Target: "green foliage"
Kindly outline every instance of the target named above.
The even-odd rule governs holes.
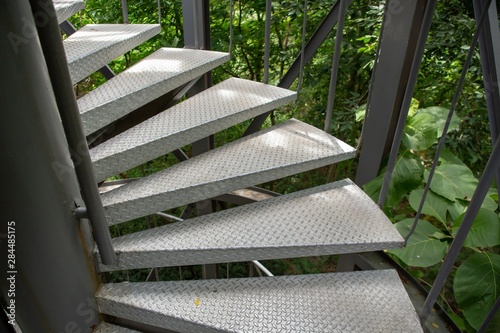
[[[418,220],[415,231],[408,240],[405,248],[388,251],[407,265],[422,268],[430,267],[442,261],[461,224],[469,202],[476,189],[478,182],[473,173],[461,160],[448,150],[444,150],[434,174],[422,211],[422,219]],[[430,154],[438,140],[446,118],[447,110],[443,108],[430,107],[412,111],[408,117],[401,149],[390,184],[385,210],[394,220],[402,220],[394,224],[403,237],[407,237],[415,220],[413,217],[420,207],[425,185],[429,178],[431,158]],[[491,306],[491,299],[496,300],[498,291],[484,298],[484,288],[497,290],[498,286],[493,280],[498,274],[498,263],[490,258],[496,258],[497,247],[500,243],[500,221],[497,210],[499,206],[489,195],[485,200],[479,213],[473,222],[472,228],[463,246],[481,253],[470,256],[465,252],[454,280],[455,286],[455,296],[467,323],[477,329]],[[374,198],[379,196],[383,174],[365,186],[365,191]],[[450,130],[459,129],[460,117],[455,117],[451,123]],[[482,269],[472,268],[480,264]]]
[[[477,330],[497,299],[500,295],[500,255],[488,253],[478,253],[471,256],[466,260],[462,264],[457,270],[453,285],[457,301],[462,310],[465,317],[470,324]],[[500,328],[500,313],[497,313],[486,332],[498,332]]]
[[[396,227],[405,236],[420,202],[435,144],[442,132],[448,109],[434,105],[448,105],[451,101],[474,28],[474,21],[471,17],[470,1],[451,0],[438,2],[417,85],[400,154],[395,167],[384,209],[397,222]],[[417,231],[410,239],[407,248],[391,252],[405,262],[418,267],[427,267],[439,262],[455,234],[477,182],[476,177],[482,170],[491,150],[491,139],[488,133],[488,122],[479,55],[476,53],[457,107],[457,116],[453,117],[446,145],[424,207],[422,219],[417,226]],[[359,0],[352,3],[347,13],[331,133],[355,147],[359,141],[371,74],[375,60],[385,1]],[[490,302],[482,302],[480,288],[466,289],[488,273],[474,268],[498,252],[498,213],[497,197],[489,195],[465,245],[482,253],[468,257],[471,250],[465,253],[455,280],[458,302],[468,323],[475,327]],[[255,0],[239,1],[235,2],[233,51],[231,61],[213,71],[213,82],[217,83],[231,76],[261,81],[263,76],[264,2]],[[303,83],[297,103],[278,110],[265,126],[293,117],[298,118],[319,128],[323,128],[334,44],[332,33],[304,69]],[[303,0],[273,1],[270,84],[278,84],[300,51],[303,11]],[[183,47],[182,7],[180,1],[162,0],[162,33],[111,63],[113,70],[120,72],[161,47]],[[267,184],[268,188],[285,193],[355,174],[356,161],[301,174]],[[86,0],[86,9],[71,21],[78,27],[91,23],[119,23],[123,21],[119,0]],[[229,47],[229,1],[211,0],[210,4],[212,49],[226,52]],[[271,270],[285,274],[319,271],[326,266],[334,266],[330,259],[275,261],[269,262]],[[155,0],[128,0],[130,23],[156,23],[158,18]],[[333,4],[332,0],[309,1],[306,40],[312,35]],[[170,154],[125,173],[122,177],[140,177],[177,163]],[[196,278],[201,276],[201,268],[195,267],[159,269],[161,279]],[[241,136],[247,125],[248,121],[215,135],[217,147]],[[103,76],[96,74],[77,85],[76,90],[79,97],[104,82]],[[219,270],[224,276],[229,269],[231,276],[244,276],[249,269],[244,264],[219,265]],[[383,175],[365,186],[366,192],[377,202]],[[121,233],[134,232],[155,221],[139,220],[122,226]],[[127,274],[126,279],[144,279],[149,272],[142,270]],[[426,279],[429,271],[420,270],[421,278]],[[473,302],[486,306],[474,311]],[[297,89],[297,79],[291,89]]]
[[[420,220],[413,235],[408,242],[405,247],[401,249],[392,250],[390,251],[402,260],[409,265],[421,267],[428,267],[440,262],[446,253],[447,247],[446,242],[442,242],[439,238],[434,235],[440,234],[440,230],[427,221]],[[408,234],[413,223],[413,219],[406,219],[395,224],[396,229],[403,235]]]
[[[492,247],[500,244],[500,220],[498,215],[494,212],[485,208],[481,208],[465,241],[464,246],[471,247]],[[458,218],[452,228],[452,234],[455,236],[462,222],[464,214]]]

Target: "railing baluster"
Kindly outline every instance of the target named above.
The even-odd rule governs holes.
[[[475,219],[492,183],[497,171],[500,166],[500,139],[496,144],[475,191],[472,197],[470,204],[467,209],[461,224],[441,267],[433,285],[423,306],[421,314],[422,321],[426,320],[444,285],[448,276],[451,271]]]
[[[233,0],[230,0],[230,26],[229,45],[228,52],[231,57],[232,55],[233,41],[234,29],[233,25],[234,15],[234,4]]]
[[[129,23],[128,10],[128,5],[127,0],[121,0],[122,9],[123,19],[125,24],[127,24]]]
[[[270,39],[271,23],[272,1],[270,0],[266,0],[266,11],[265,34],[265,39],[264,62],[264,73],[263,82],[267,84],[269,81],[269,76],[270,54]]]
[[[303,12],[303,16],[302,35],[301,42],[300,63],[300,68],[297,87],[297,93],[300,93],[300,91],[302,87],[304,63],[305,63],[305,54],[304,54],[306,39],[305,34],[306,36],[307,20],[307,16],[308,0],[305,0],[304,5]]]
[[[335,41],[334,57],[333,60],[331,73],[329,90],[328,101],[326,112],[325,124],[324,131],[329,132],[331,128],[331,124],[333,109],[335,98],[336,85],[337,81],[340,58],[342,40],[343,30],[346,12],[345,0],[339,0],[339,9],[338,18]]]
[[[500,140],[497,140],[495,146],[482,175],[457,233],[444,260],[433,285],[423,306],[421,314],[422,321],[425,321],[429,315],[432,308],[436,301],[457,258],[479,210],[498,170],[500,166]],[[476,28],[475,34],[465,63],[454,96],[447,121],[440,140],[440,144],[437,149],[433,165],[427,182],[426,189],[430,186],[430,184],[444,140],[446,131],[456,106],[465,78],[467,71],[473,56],[475,47],[478,41],[487,12],[492,0],[488,0]],[[421,205],[426,201],[424,195]],[[415,222],[412,231],[417,227]]]

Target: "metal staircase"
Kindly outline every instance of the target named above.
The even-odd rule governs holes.
[[[159,328],[183,332],[422,332],[418,316],[396,272],[391,270],[312,275],[191,281],[102,284],[96,295],[99,313]],[[342,180],[334,183],[112,239],[118,262],[114,265],[101,264],[98,250],[93,251],[99,272],[145,268],[218,263],[378,251],[402,246],[404,241],[380,209],[351,180]],[[332,164],[355,156],[356,150],[333,136],[295,119],[291,119],[102,194],[101,199],[110,226],[173,208],[207,199],[233,191]],[[295,92],[269,85],[238,79],[229,79],[172,107],[90,150],[96,183],[234,125],[270,111],[295,99]],[[86,136],[96,132],[147,103],[197,78],[229,59],[228,54],[199,50],[162,48],[78,100]],[[160,31],[160,25],[113,24],[86,26],[64,41],[72,82],[76,83]],[[83,7],[83,1],[54,0],[60,23]],[[102,323],[93,332],[137,332],[128,328]]]

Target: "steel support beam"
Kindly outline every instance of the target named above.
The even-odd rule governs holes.
[[[495,110],[500,110],[500,89],[499,85],[500,71],[500,36],[498,14],[496,1],[492,1],[489,8],[485,8],[485,1],[473,0],[474,10],[476,22],[478,22],[484,10],[488,11],[479,39],[480,55],[483,74],[483,78],[486,94],[487,109],[490,122],[490,130],[493,146],[499,137],[500,129],[500,114],[496,113]],[[500,171],[496,175],[497,184],[500,184]],[[497,186],[499,194],[500,194],[500,186]]]
[[[377,176],[383,162],[391,148],[402,104],[407,87],[416,84],[408,81],[415,54],[421,28],[423,16],[428,0],[387,0],[376,59],[371,81],[366,116],[364,123],[359,163],[357,169],[356,182],[360,187]]]
[[[1,253],[5,255],[0,260],[0,286],[3,300],[16,310],[9,310],[10,320],[14,316],[24,333],[53,332],[91,332],[93,326],[99,323],[94,296],[98,283],[82,231],[83,226],[74,216],[75,202],[82,201],[74,168],[62,169],[58,167],[72,165],[70,154],[58,112],[54,95],[38,37],[35,22],[39,25],[46,24],[50,12],[42,11],[33,14],[28,0],[0,1],[0,49],[1,54],[0,71],[5,79],[0,81],[0,101],[2,108],[0,115],[0,150],[3,156],[0,172],[3,176],[0,181],[2,208],[0,212],[0,232],[2,236],[15,235],[0,238]],[[15,257],[15,262],[8,262],[7,252]],[[15,251],[7,244],[15,242]],[[41,4],[52,5],[50,1],[42,1]]]

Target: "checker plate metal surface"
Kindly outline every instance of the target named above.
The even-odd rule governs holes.
[[[100,265],[100,272],[114,270],[245,261],[375,251],[399,247],[403,246],[403,239],[385,215],[369,197],[350,180],[341,181],[235,208],[181,222],[143,231],[113,239],[113,246],[118,255],[118,263],[113,266]]]
[[[395,270],[382,270],[312,275],[172,282],[129,283],[104,285],[97,294],[97,303],[103,313],[186,333],[197,332],[336,332],[340,333],[353,332],[366,333],[387,332],[423,332],[416,312]]]
[[[138,331],[118,326],[113,325],[108,323],[102,323],[92,332],[95,333],[141,333]]]
[[[96,131],[166,93],[202,75],[229,60],[230,56],[226,53],[199,50],[162,48],[147,57],[103,84],[93,91],[80,98],[78,102],[85,133],[88,135]]]
[[[54,7],[56,11],[57,19],[59,24],[63,22],[75,14],[79,11],[85,8],[84,2],[80,0],[53,0]]]
[[[101,196],[108,222],[112,225],[175,207],[209,198],[239,189],[321,167],[354,157],[357,150],[338,139],[314,127],[294,119],[284,122],[188,160],[119,188],[105,193]]]
[[[113,138],[94,148],[90,152],[97,181],[101,181],[107,178],[156,158],[183,146],[201,139],[236,124],[293,101],[297,94],[292,91],[252,81],[232,78],[200,93]]]
[[[91,24],[84,27],[63,41],[71,77],[73,85],[118,57],[159,33],[161,29],[160,25],[154,24]]]

